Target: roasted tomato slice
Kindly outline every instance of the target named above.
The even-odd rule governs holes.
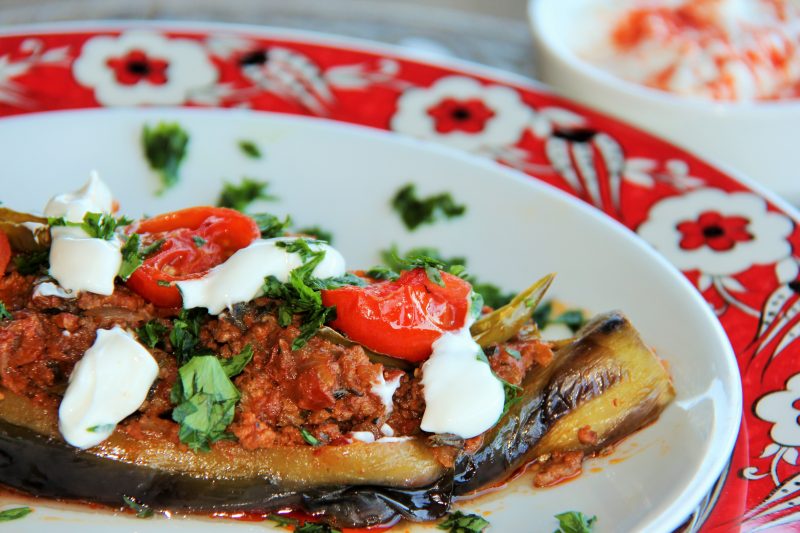
[[[253,219],[235,210],[215,207],[193,207],[142,220],[130,227],[130,232],[141,234],[142,247],[163,239],[163,243],[159,249],[145,259],[143,263],[128,279],[127,286],[157,306],[166,307],[176,307],[182,304],[180,292],[172,282],[201,277],[210,269],[226,260],[236,251],[247,246],[260,235],[259,228]]]
[[[456,330],[464,326],[469,309],[471,285],[464,280],[446,273],[441,273],[444,286],[440,286],[429,279],[424,269],[416,269],[403,273],[398,280],[376,282],[364,287],[347,286],[336,289],[322,291],[322,300],[325,306],[336,306],[338,316],[330,325],[373,351],[414,362],[425,360],[432,353],[432,343],[440,337],[443,331]]]
[[[0,231],[0,276],[4,273],[10,261],[11,255],[11,249],[8,237],[4,232]]]

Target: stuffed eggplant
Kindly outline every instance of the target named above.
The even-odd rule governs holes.
[[[156,510],[187,512],[246,511],[264,513],[292,509],[338,527],[364,527],[402,519],[431,520],[446,514],[452,501],[505,481],[514,473],[532,464],[542,485],[576,474],[584,456],[597,453],[656,419],[674,395],[669,375],[626,318],[617,312],[601,315],[583,327],[573,339],[557,343],[543,341],[531,315],[553,279],[547,275],[499,310],[484,309],[469,283],[434,260],[414,258],[399,273],[383,268],[347,273],[338,252],[320,241],[284,235],[281,228],[225,208],[192,208],[136,222],[111,216],[110,193],[95,179],[79,192],[53,198],[45,210],[47,218],[0,212],[0,373],[0,483],[39,496],[120,506],[125,499]],[[98,254],[88,267],[85,254]]]

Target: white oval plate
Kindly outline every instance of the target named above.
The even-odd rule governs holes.
[[[678,397],[658,421],[621,444],[611,456],[588,461],[581,478],[547,490],[533,490],[525,475],[503,491],[463,504],[463,509],[487,515],[494,531],[531,530],[553,531],[557,524],[552,515],[574,509],[598,517],[596,531],[670,531],[681,523],[713,485],[726,463],[739,427],[741,400],[739,373],[724,331],[700,296],[675,269],[624,227],[581,202],[517,172],[477,157],[356,126],[249,111],[149,109],[75,111],[32,115],[0,121],[5,205],[22,210],[41,210],[50,195],[77,188],[95,168],[110,185],[126,215],[154,214],[182,207],[216,202],[223,179],[237,182],[244,175],[266,180],[279,200],[254,206],[280,215],[291,213],[298,226],[317,224],[333,232],[335,245],[348,259],[349,268],[366,268],[378,262],[378,251],[395,242],[402,250],[419,245],[437,246],[445,256],[466,255],[471,273],[509,289],[520,289],[547,272],[558,272],[553,294],[569,302],[597,311],[623,309],[646,339],[670,365]],[[127,531],[264,531],[266,525],[200,518],[139,520],[123,515],[35,503],[35,513],[14,524],[16,531],[37,531],[53,525],[88,532]],[[175,119],[191,133],[190,149],[177,186],[161,196],[154,196],[159,183],[142,156],[139,138],[143,124]],[[422,195],[448,191],[468,208],[465,216],[408,232],[388,205],[393,193],[411,181]],[[258,143],[265,156],[257,160],[246,158],[236,144],[243,138]],[[414,531],[432,527],[414,525]]]

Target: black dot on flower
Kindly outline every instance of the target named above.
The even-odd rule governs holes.
[[[261,65],[268,61],[268,52],[264,49],[251,51],[246,53],[240,57],[239,62],[240,66]]]
[[[150,74],[151,69],[149,63],[145,60],[134,60],[127,63],[126,68],[130,73],[135,75],[144,76]]]
[[[568,129],[564,128],[556,128],[553,132],[553,136],[559,138],[569,141],[580,143],[590,142],[598,132],[595,130],[587,128],[572,128]]]
[[[800,294],[800,280],[795,280],[789,283],[788,282],[788,287],[794,292]],[[800,484],[800,482],[797,483]]]
[[[711,225],[703,228],[702,231],[703,236],[708,239],[720,237],[724,235],[725,233],[724,229],[717,225]]]
[[[466,107],[458,106],[451,112],[451,116],[453,120],[461,122],[469,120],[471,117],[471,112]]]

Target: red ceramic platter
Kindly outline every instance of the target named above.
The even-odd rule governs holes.
[[[329,37],[242,26],[122,24],[102,25],[76,24],[7,30],[0,37],[0,117],[75,109],[161,106],[239,108],[297,115],[366,126],[448,146],[490,158],[577,197],[633,230],[683,273],[716,313],[737,355],[742,377],[744,412],[740,434],[728,468],[689,526],[706,531],[787,527],[800,521],[800,472],[798,468],[800,376],[800,232],[797,227],[798,214],[791,207],[752,184],[648,134],[556,96],[533,81],[463,63],[420,58],[398,49]]]

